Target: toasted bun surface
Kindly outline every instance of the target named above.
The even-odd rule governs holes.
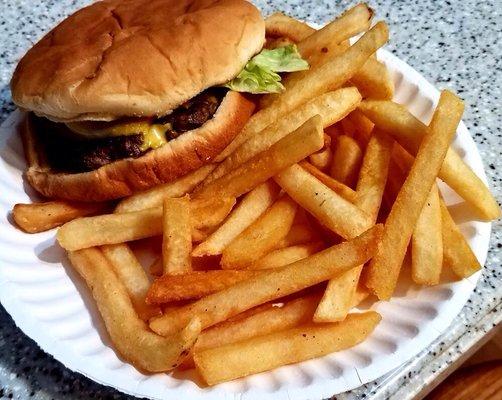
[[[93,4],[73,14],[52,30],[25,55],[18,64],[11,82],[13,100],[19,106],[55,121],[88,120],[112,120],[118,117],[164,115],[207,88],[227,82],[238,74],[250,58],[263,47],[265,33],[264,22],[258,10],[246,0],[105,0]]]
[[[248,120],[254,109],[254,104],[237,92],[229,91],[212,119],[197,129],[184,133],[168,143],[137,158],[128,158],[113,162],[93,171],[81,173],[67,173],[55,172],[45,163],[43,151],[37,139],[31,118],[26,118],[22,133],[26,158],[29,165],[26,176],[31,185],[45,197],[84,201],[101,201],[127,196],[137,191],[144,190],[158,184],[172,181],[208,163],[227,146]]]

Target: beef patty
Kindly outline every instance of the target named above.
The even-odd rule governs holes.
[[[63,172],[70,172],[74,173],[92,171],[102,166],[121,159],[130,157],[135,158],[142,156],[150,150],[142,150],[143,138],[142,133],[129,135],[95,139],[89,139],[75,134],[64,123],[56,123],[43,118],[35,117],[36,134],[40,137],[40,142],[44,147],[48,163],[53,169]],[[169,115],[152,120],[154,124],[165,124],[169,127],[166,133],[166,140],[171,140],[188,131],[198,128],[211,119],[217,110],[227,90],[222,88],[210,88],[180,106]]]
[[[202,125],[214,115],[227,91],[227,89],[219,88],[212,88],[205,91],[183,104],[173,111],[170,115],[157,119],[154,123],[171,123],[172,129],[167,132],[168,139],[174,138],[185,132],[198,128]]]

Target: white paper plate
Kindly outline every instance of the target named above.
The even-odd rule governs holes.
[[[429,288],[419,288],[405,279],[401,279],[396,295],[390,302],[377,304],[373,307],[383,316],[383,321],[367,341],[351,349],[318,359],[281,368],[247,378],[207,388],[194,381],[191,373],[174,377],[166,374],[143,375],[117,357],[111,346],[89,293],[69,265],[62,250],[55,244],[54,231],[31,235],[22,233],[11,224],[10,210],[14,204],[36,198],[32,190],[23,182],[22,173],[25,166],[21,145],[16,129],[21,114],[15,111],[1,127],[0,168],[0,208],[3,220],[0,225],[0,300],[20,328],[46,351],[69,368],[103,384],[133,395],[155,399],[216,399],[229,398],[252,399],[290,399],[323,398],[354,388],[383,375],[413,357],[444,331],[465,304],[479,277],[479,273],[461,282],[443,284]],[[391,71],[396,87],[395,101],[405,104],[419,118],[428,124],[438,97],[438,91],[413,69],[383,49],[379,55]],[[462,229],[481,263],[485,263],[491,227],[489,223],[470,221],[468,208],[459,204],[453,208],[455,220],[462,223]],[[480,177],[486,181],[479,153],[463,122],[459,127],[453,146]],[[459,198],[442,186],[448,205],[459,203]]]

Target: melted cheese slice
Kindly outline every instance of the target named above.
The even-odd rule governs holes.
[[[150,120],[137,120],[133,121],[106,122],[92,121],[83,121],[67,123],[68,128],[79,135],[91,139],[142,134],[143,136],[143,143],[141,147],[143,151],[160,147],[167,142],[165,134],[170,127],[170,124],[152,124]]]

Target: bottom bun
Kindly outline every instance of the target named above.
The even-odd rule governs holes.
[[[224,149],[242,129],[254,110],[254,104],[237,92],[229,91],[222,101],[213,118],[200,127],[184,133],[178,137],[138,158],[129,158],[116,161],[89,172],[77,173],[65,173],[53,171],[44,160],[45,156],[41,154],[42,148],[37,143],[37,138],[31,118],[27,117],[22,131],[25,152],[29,167],[26,172],[27,181],[45,197],[83,201],[100,201],[114,199],[130,195],[135,192],[147,189],[158,184],[170,182],[208,163]]]

